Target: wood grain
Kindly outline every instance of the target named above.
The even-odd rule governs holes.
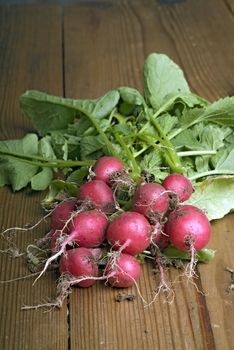
[[[124,0],[108,0],[88,1],[78,0],[76,5],[65,5],[63,9],[53,5],[14,6],[0,7],[0,95],[1,139],[21,137],[32,129],[31,123],[20,114],[17,97],[27,89],[33,88],[68,97],[87,98],[96,97],[115,87],[126,85],[142,90],[141,69],[145,58],[151,52],[162,52],[168,55],[182,67],[193,91],[211,100],[234,93],[233,76],[234,66],[234,46],[232,38],[234,30],[233,0],[186,1]],[[172,280],[175,297],[173,303],[167,303],[161,294],[152,305],[145,307],[135,287],[125,291],[137,295],[137,299],[132,302],[116,302],[115,298],[120,291],[100,283],[89,289],[75,288],[62,309],[48,313],[37,311],[22,312],[20,308],[23,303],[34,304],[54,295],[56,274],[49,274],[32,287],[32,280],[0,285],[1,304],[0,309],[1,324],[0,339],[1,349],[17,350],[32,349],[105,350],[190,349],[201,350],[206,349],[227,350],[232,349],[234,327],[233,311],[234,303],[233,294],[226,291],[231,276],[223,270],[227,267],[233,267],[233,214],[212,224],[213,235],[209,246],[217,251],[216,258],[210,265],[199,265],[198,272],[200,276],[196,287],[181,277],[181,271],[171,269],[166,274],[167,280]],[[44,196],[27,190],[13,195],[8,188],[0,190],[1,227],[6,228],[16,224],[20,226],[37,221],[41,217],[40,200]],[[159,282],[159,276],[153,273],[152,266],[149,262],[144,266],[138,287],[146,301],[151,302]],[[17,259],[13,261],[7,256],[0,255],[1,281],[28,274],[24,261]],[[19,234],[16,241],[21,249],[48,231],[48,224],[44,223],[32,233]]]
[[[167,53],[182,66],[194,91],[212,100],[221,96],[227,95],[231,88],[230,81],[226,79],[225,74],[230,74],[233,65],[228,54],[224,59],[226,71],[223,77],[220,71],[215,70],[215,65],[223,60],[223,55],[216,49],[220,45],[224,45],[222,38],[233,26],[232,19],[223,3],[216,2],[215,9],[211,9],[213,18],[208,19],[208,28],[202,23],[197,24],[197,18],[208,11],[211,3],[201,5],[201,2],[187,2],[177,3],[172,6],[160,4],[152,1],[117,1],[103,7],[89,3],[66,8],[64,16],[65,68],[66,97],[96,97],[109,89],[122,85],[131,85],[141,89],[141,66],[147,54],[154,51]],[[75,291],[70,298],[71,327],[71,349],[77,348],[110,349],[151,349],[153,346],[158,349],[212,349],[216,346],[214,339],[205,297],[185,282],[175,284],[176,298],[172,305],[164,304],[161,296],[150,308],[144,308],[140,298],[133,303],[116,304],[113,299],[118,291],[98,285],[87,292],[80,290]],[[149,301],[152,292],[157,286],[149,266],[146,266],[140,282],[140,289]],[[221,27],[218,42],[213,39],[217,34],[212,21],[218,21]],[[178,278],[179,273],[173,270],[171,280]],[[222,25],[221,19],[225,14],[228,22]],[[214,50],[216,54],[217,62],[211,59]],[[198,36],[193,43],[191,35],[194,31],[193,36]],[[212,46],[204,47],[212,41]],[[201,26],[201,31],[195,30]],[[81,28],[86,28],[85,34]]]
[[[19,109],[19,95],[29,88],[41,89],[52,93],[63,94],[62,73],[61,15],[59,7],[27,6],[18,6],[14,7],[0,7],[0,104],[1,126],[1,139],[21,137],[32,129],[29,121],[23,117]],[[59,312],[44,313],[40,311],[22,311],[21,307],[25,304],[31,305],[40,303],[54,296],[56,275],[49,274],[32,287],[33,278],[18,282],[0,284],[0,317],[1,321],[0,338],[1,349],[13,350],[38,349],[67,349],[67,329],[66,306]],[[33,193],[28,190],[13,194],[7,187],[0,191],[1,199],[0,203],[1,229],[35,223],[44,215],[40,207],[40,202],[44,194]],[[22,257],[13,259],[6,255],[0,254],[0,280],[7,280],[30,274]],[[20,249],[24,249],[26,245],[43,236],[48,231],[48,224],[44,223],[32,232],[18,232],[14,240]],[[1,250],[6,246],[1,238]]]
[[[214,335],[216,347],[218,349],[232,349],[233,345],[234,319],[234,293],[227,291],[228,287],[232,282],[230,273],[226,271],[226,268],[234,268],[234,264],[233,253],[234,249],[233,226],[234,214],[230,214],[224,219],[213,222],[212,227],[212,238],[209,246],[216,250],[216,256],[214,261],[207,265],[199,267],[201,281],[206,297],[212,331]]]

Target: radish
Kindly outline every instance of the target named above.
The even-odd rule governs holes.
[[[69,234],[68,239],[69,241],[74,240],[79,246],[89,248],[97,247],[104,241],[106,228],[107,228],[108,220],[104,214],[97,210],[89,210],[91,211],[86,211],[79,213],[73,218],[69,224]]]
[[[63,229],[65,224],[69,218],[72,212],[76,209],[77,199],[72,199],[74,198],[67,200],[60,203],[56,206],[52,212],[51,217],[51,228],[54,230],[59,230]]]
[[[123,164],[118,158],[110,156],[104,156],[100,158],[99,158],[94,165],[93,171],[95,175],[94,178],[96,180],[101,180],[110,185],[111,181],[111,177],[117,172],[121,172],[125,169]]]
[[[116,250],[120,250],[124,253],[132,254],[132,255],[141,253],[147,248],[150,243],[150,237],[151,227],[149,223],[146,218],[142,215],[136,212],[126,212],[121,214],[110,223],[107,229],[106,237],[111,246]]]
[[[50,264],[59,257],[65,252],[68,245],[75,242],[76,244],[81,245],[86,248],[99,246],[103,241],[105,237],[105,233],[108,222],[107,218],[104,214],[97,210],[89,210],[91,211],[79,212],[74,214],[69,220],[66,224],[69,230],[69,235],[65,235],[62,241],[60,246],[55,250],[57,250],[46,262],[43,269],[39,275],[36,279],[34,283],[38,280],[47,269]],[[63,235],[63,231],[61,230],[61,236]]]
[[[110,187],[104,182],[100,180],[92,180],[81,185],[80,190],[78,196],[78,200],[80,200],[86,202],[90,202],[97,208],[101,209],[104,213],[108,214],[112,214],[114,212],[115,208],[115,203],[113,193]]]
[[[191,251],[192,248],[198,251],[205,247],[210,239],[211,233],[211,227],[210,223],[208,219],[201,209],[191,205],[182,205],[173,211],[172,211],[168,217],[168,221],[165,225],[165,231],[169,236],[171,243],[177,248],[181,250],[186,252]]]
[[[196,251],[198,251],[205,247],[209,240],[211,235],[211,226],[208,219],[202,210],[192,205],[181,205],[169,214],[168,221],[165,225],[165,232],[169,235],[170,241],[174,246],[180,250],[191,253],[191,259],[187,266],[185,270],[185,275],[190,279],[194,276],[196,276],[195,269],[197,260],[196,259]]]
[[[172,195],[176,196],[177,201],[182,202],[183,202],[189,199],[193,192],[193,188],[192,184],[188,178],[181,174],[174,173],[169,175],[164,179],[162,185],[164,188],[172,193]]]
[[[111,257],[107,262],[106,268],[105,269],[104,274],[107,278],[108,283],[111,285],[115,287],[129,287],[133,285],[139,277],[141,271],[141,267],[139,263],[136,258],[131,255],[127,254],[122,254],[116,258],[115,257]]]
[[[98,266],[94,259],[91,251],[86,248],[81,247],[73,249],[66,252],[66,255],[63,255],[60,260],[59,268],[61,275],[68,274],[75,278],[79,278],[82,280],[77,283],[78,286],[83,287],[87,287],[92,286],[95,282],[95,277],[98,277]],[[91,279],[86,277],[94,277]]]
[[[154,183],[143,183],[136,192],[133,201],[133,205],[132,209],[137,212],[150,218],[163,216],[167,212],[169,205],[169,197],[167,191],[160,184]]]

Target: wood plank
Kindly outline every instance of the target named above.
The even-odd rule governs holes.
[[[201,282],[205,293],[207,294],[206,299],[210,317],[210,321],[215,340],[216,348],[217,349],[227,350],[232,349],[233,345],[234,319],[234,292],[228,292],[227,290],[232,281],[230,273],[224,270],[230,268],[234,269],[234,261],[233,256],[234,246],[233,229],[234,215],[230,214],[224,219],[213,222],[212,227],[212,238],[209,246],[216,250],[216,257],[213,262],[206,266],[200,266],[199,269],[201,278]]]
[[[230,94],[232,90],[232,83],[229,78],[233,69],[233,43],[231,39],[233,28],[233,20],[223,2],[217,1],[176,2],[172,5],[166,5],[161,1],[114,1],[108,2],[100,1],[98,2],[80,2],[80,5],[67,7],[64,16],[65,52],[65,76],[66,96],[81,98],[97,97],[109,89],[123,85],[133,86],[141,89],[141,80],[140,71],[145,57],[151,52],[162,52],[167,54],[183,68],[190,85],[194,91],[211,100]],[[172,305],[164,304],[161,297],[149,308],[144,308],[139,298],[133,303],[115,303],[114,298],[118,291],[107,288],[100,284],[88,290],[75,289],[70,298],[71,336],[71,349],[110,349],[208,349],[221,348],[222,339],[213,338],[213,328],[210,327],[216,316],[212,311],[208,300],[209,314],[207,310],[206,298],[201,293],[197,293],[193,287],[185,283],[175,284],[176,298]],[[140,288],[143,295],[149,298],[156,285],[150,266],[146,265],[140,281]],[[209,279],[210,287],[218,290],[214,280]],[[171,271],[173,281],[178,275],[178,271]],[[202,267],[201,274],[206,269],[206,265]],[[219,299],[214,299],[214,308]],[[205,278],[202,274],[202,284]],[[227,219],[223,219],[224,226]],[[223,333],[222,337],[228,335]]]
[[[176,4],[173,8],[169,6],[160,6],[160,13],[161,19],[168,33],[176,45],[177,52],[180,52],[181,60],[183,63],[188,80],[194,91],[211,100],[234,94],[233,82],[230,78],[234,70],[234,65],[233,56],[234,48],[232,36],[234,31],[234,18],[232,8],[233,2],[229,1],[211,1],[201,2],[193,2],[193,6],[187,2]],[[199,266],[202,287],[207,294],[206,302],[209,313],[209,319],[215,343],[216,349],[231,349],[233,342],[234,323],[233,304],[233,294],[228,294],[226,290],[230,276],[224,271],[226,267],[233,267],[233,252],[234,238],[231,233],[234,217],[231,215],[224,219],[214,222],[212,225],[213,236],[209,246],[217,251],[216,259],[209,265]],[[199,31],[194,29],[199,27]]]
[[[191,89],[209,100],[213,101],[221,97],[234,94],[233,83],[229,76],[233,73],[233,53],[234,49],[233,34],[234,18],[225,1],[219,0],[199,1],[188,1],[175,3],[173,6],[165,5],[159,6],[160,19],[165,30],[174,44],[174,49],[180,57],[179,63],[184,70]]]
[[[54,6],[18,6],[0,7],[0,104],[1,126],[1,138],[4,139],[21,137],[32,129],[29,121],[23,117],[19,109],[18,98],[26,89],[40,89],[61,95],[63,94],[62,67],[62,32],[60,7]],[[0,293],[1,297],[0,312],[1,323],[0,338],[1,349],[60,349],[67,349],[68,337],[66,306],[58,312],[45,313],[41,311],[22,311],[21,307],[25,304],[37,304],[55,295],[55,282],[56,276],[50,274],[41,280],[32,288],[32,279],[6,284],[0,284]],[[0,190],[1,200],[0,204],[1,220],[1,229],[16,226],[23,226],[28,223],[32,224],[38,221],[43,214],[39,204],[44,194],[33,193],[28,190],[13,195],[8,187]],[[0,280],[7,280],[28,274],[29,272],[23,259],[17,258],[13,259],[1,254],[0,259],[1,272]],[[34,231],[25,233],[19,232],[15,240],[18,247],[22,249],[46,233],[48,229],[48,224],[44,223]],[[1,250],[5,247],[1,238]]]

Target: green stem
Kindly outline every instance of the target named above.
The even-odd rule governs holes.
[[[149,115],[149,118],[151,123],[159,134],[160,136],[160,141],[162,145],[166,148],[167,152],[166,159],[170,166],[172,170],[173,171],[179,173],[183,173],[184,171],[180,160],[173,146],[167,138],[162,129],[160,125],[155,118],[158,114],[158,112],[154,115]]]
[[[109,140],[104,132],[101,127],[96,120],[91,114],[86,113],[86,115],[90,120],[100,135],[106,146],[109,152],[114,156],[118,157],[118,156],[112,144]]]
[[[230,169],[231,170],[226,169],[228,170],[222,169],[214,169],[214,170],[203,172],[196,174],[188,178],[192,181],[196,180],[200,178],[209,176],[214,175],[233,175],[234,173],[234,171]]]
[[[129,160],[131,161],[132,167],[133,176],[137,176],[136,177],[140,175],[140,170],[134,157],[130,149],[124,142],[118,133],[114,133],[116,140],[121,146],[125,152]]]
[[[142,147],[141,150],[140,149],[137,153],[136,151],[133,155],[135,159],[136,158],[143,153],[150,147],[148,146],[146,147]]]
[[[164,248],[163,255],[166,256],[167,258],[176,259],[189,260],[192,258],[191,257],[190,253],[183,252],[172,246],[170,246],[165,249]],[[198,262],[207,263],[208,263],[213,259],[215,255],[215,251],[210,249],[205,248],[203,249],[202,249],[196,253],[196,257],[198,260]]]
[[[5,151],[0,151],[0,154],[5,155],[16,158],[17,159],[28,164],[34,165],[42,167],[57,168],[67,168],[81,166],[89,166],[93,165],[95,161],[91,160],[84,161],[74,160],[68,160],[54,159],[44,158],[39,156],[33,155],[26,155],[15,152]]]
[[[197,150],[193,151],[185,151],[177,152],[177,155],[180,157],[192,156],[205,155],[215,155],[217,152],[214,150]]]

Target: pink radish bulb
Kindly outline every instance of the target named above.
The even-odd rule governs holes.
[[[122,252],[134,255],[142,252],[149,246],[150,242],[150,235],[151,227],[149,223],[146,218],[142,215],[136,212],[125,212],[120,215],[111,222],[108,227],[106,237],[111,246],[116,250],[118,250],[125,246]]]
[[[110,185],[111,176],[116,172],[120,172],[124,170],[124,166],[123,164],[118,158],[110,156],[104,156],[100,158],[99,158],[94,165],[94,166],[93,170],[95,175],[94,178],[96,180],[101,180]]]
[[[92,180],[92,181],[84,183],[85,184],[81,185],[80,190],[78,196],[78,200],[90,202],[97,208],[101,209],[104,213],[108,214],[112,214],[114,212],[115,208],[115,203],[113,193],[110,187],[104,182],[100,180]]]
[[[162,216],[167,212],[169,205],[169,197],[164,187],[159,184],[155,183],[146,183],[142,184],[136,192],[133,201],[133,210],[146,216],[149,217],[153,215]]]
[[[105,237],[105,233],[108,221],[104,214],[97,210],[91,210],[89,211],[76,213],[73,217],[71,217],[67,223],[68,231],[68,235],[65,235],[58,247],[56,246],[56,252],[53,252],[53,255],[46,260],[44,267],[37,279],[41,277],[43,273],[47,270],[48,266],[66,252],[67,246],[73,244],[82,245],[86,248],[99,246],[103,241]],[[57,245],[57,239],[55,244]]]
[[[181,205],[169,214],[168,221],[165,225],[165,232],[169,235],[170,241],[175,247],[183,251],[189,252],[192,248],[198,251],[205,247],[210,240],[211,232],[211,226],[209,221],[203,211],[196,207],[191,205]]]
[[[181,174],[174,173],[169,175],[164,179],[162,185],[166,190],[170,191],[178,197],[179,202],[183,202],[189,199],[193,192],[193,188],[192,184],[188,178]]]
[[[118,257],[116,261],[112,258],[110,258],[107,262],[106,268],[104,273],[107,278],[108,283],[113,286],[116,287],[128,287],[132,286],[139,277],[140,277],[141,267],[139,263],[136,258],[131,255],[127,254],[122,254]]]
[[[59,265],[60,274],[69,274],[76,279],[80,278],[82,280],[76,284],[81,287],[89,287],[95,283],[95,279],[98,275],[98,266],[94,259],[91,251],[86,248],[81,247],[73,249],[66,252],[66,254],[61,257]],[[94,279],[86,279],[86,277],[94,277]]]
[[[75,211],[76,207],[77,199],[69,199],[58,204],[52,212],[51,217],[51,228],[54,230],[62,230],[71,215],[72,212]]]
[[[69,224],[69,232],[68,240],[73,241],[78,245],[82,247],[90,248],[97,247],[103,242],[105,238],[105,234],[108,222],[108,220],[104,214],[97,210],[89,210],[91,211],[86,211],[78,213],[71,221]]]

